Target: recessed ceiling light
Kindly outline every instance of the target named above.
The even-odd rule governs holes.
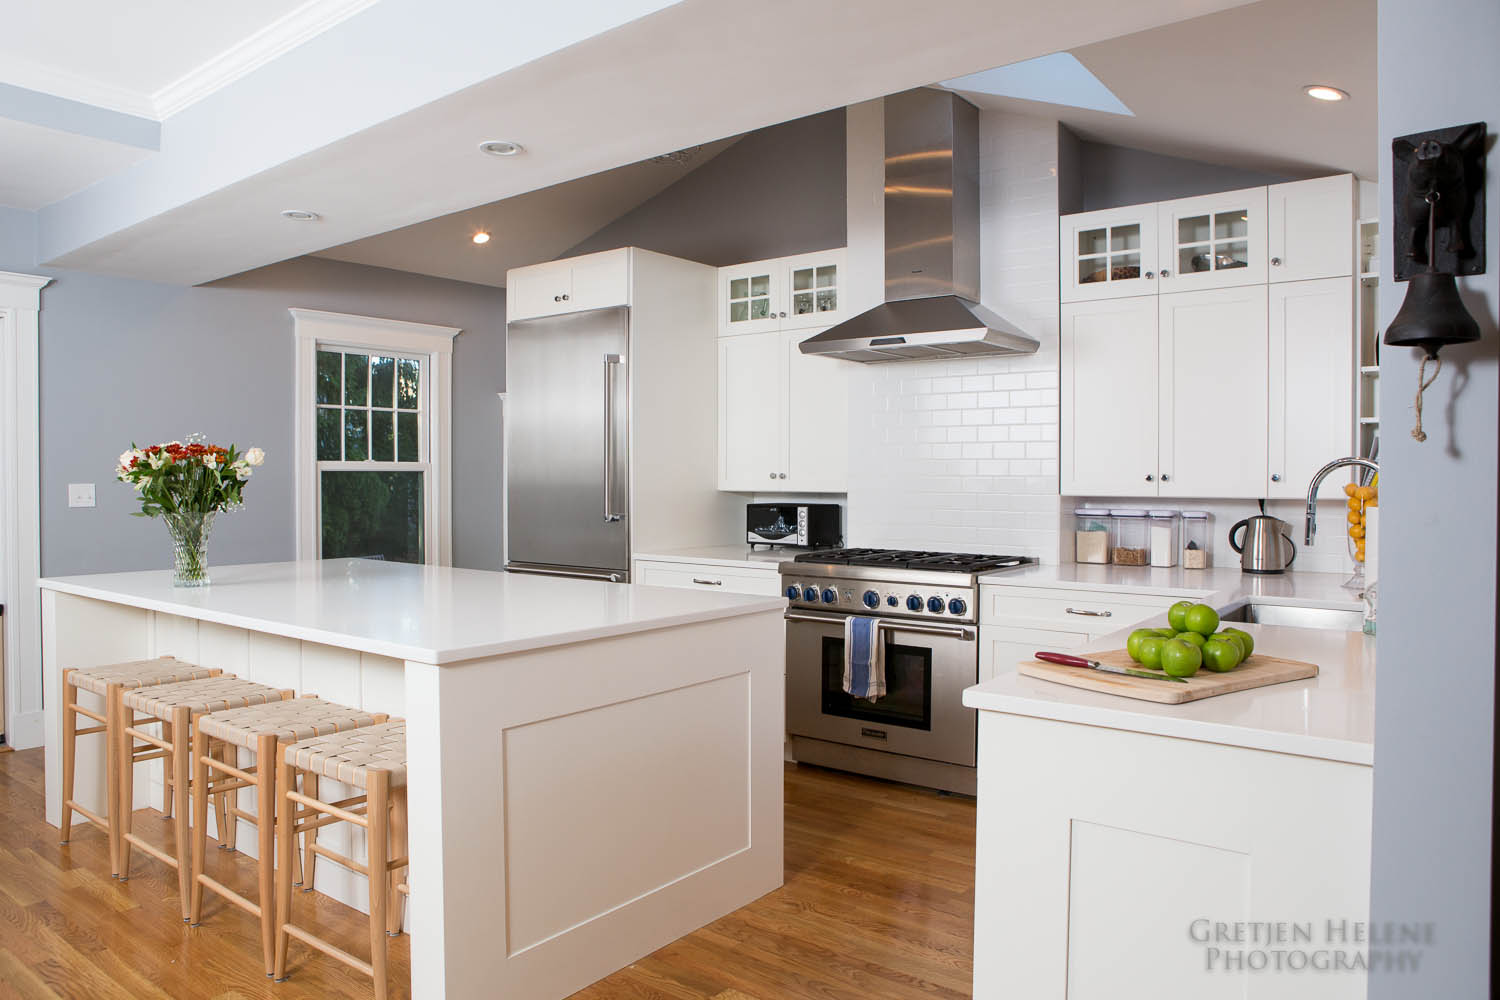
[[[289,220],[298,221],[318,221],[321,217],[318,213],[306,210],[288,209],[281,212],[281,216]]]
[[[483,245],[490,241],[491,237],[490,234],[484,231],[480,231],[473,234],[472,238],[472,242],[477,245]]]
[[[1315,84],[1306,86],[1302,89],[1306,95],[1316,100],[1327,102],[1337,102],[1349,99],[1349,94],[1343,90],[1327,85]]]
[[[479,149],[485,153],[497,156],[513,156],[524,152],[524,147],[517,142],[506,140],[489,140],[479,143]]]

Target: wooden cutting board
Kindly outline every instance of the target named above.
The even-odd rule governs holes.
[[[1204,670],[1180,683],[1108,673],[1086,668],[1066,666],[1034,660],[1023,661],[1017,666],[1020,674],[1088,690],[1166,704],[1178,704],[1269,685],[1315,677],[1319,672],[1316,664],[1273,657],[1256,653],[1227,674]],[[1124,649],[1107,652],[1080,654],[1108,665],[1141,669]]]

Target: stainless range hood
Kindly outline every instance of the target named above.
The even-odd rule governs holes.
[[[924,88],[885,97],[885,302],[800,344],[801,352],[866,363],[992,355],[1032,354],[1038,349],[1038,341],[976,301],[979,293],[978,109],[953,93]]]

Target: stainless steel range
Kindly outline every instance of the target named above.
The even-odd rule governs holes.
[[[779,566],[788,601],[786,647],[788,727],[796,760],[970,794],[975,791],[976,713],[962,705],[961,692],[978,681],[978,578],[1036,562],[1028,557],[875,549],[835,549],[804,553]],[[875,701],[856,698],[842,691],[845,621],[852,615],[875,617],[884,655],[887,694]]]

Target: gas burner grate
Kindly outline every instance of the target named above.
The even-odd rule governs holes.
[[[813,551],[797,555],[794,561],[835,565],[868,566],[964,572],[974,573],[1035,563],[1035,559],[1028,557],[986,554],[862,548],[848,548]]]

